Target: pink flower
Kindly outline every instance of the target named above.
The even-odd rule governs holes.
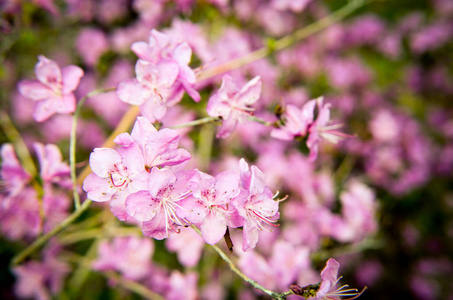
[[[86,65],[92,67],[96,65],[101,57],[103,53],[107,51],[109,47],[108,41],[105,33],[101,30],[93,28],[83,28],[80,32],[77,38],[75,47],[80,54],[83,60]]]
[[[292,140],[296,137],[304,137],[307,135],[309,126],[314,120],[314,111],[316,104],[316,100],[311,100],[304,104],[304,106],[300,109],[293,105],[287,105],[286,110],[284,116],[284,124],[282,127],[278,128],[272,130],[271,135],[272,137],[283,140]]]
[[[54,184],[58,184],[63,187],[70,189],[72,189],[72,182],[70,178],[70,168],[66,163],[62,161],[62,155],[59,148],[55,144],[50,144],[44,145],[40,143],[35,143],[34,146],[38,159],[40,166],[40,175],[44,183],[48,185]]]
[[[98,257],[93,263],[93,267],[95,270],[104,271],[112,270],[119,271],[125,277],[132,280],[140,280],[147,276],[151,269],[150,259],[154,252],[154,245],[151,240],[146,238],[132,237],[119,237],[114,239],[110,242],[104,241],[100,243],[98,250]]]
[[[7,143],[1,146],[1,155],[2,161],[0,174],[3,185],[4,184],[9,196],[14,196],[18,194],[27,185],[31,178],[30,174],[25,171],[18,159],[14,150],[14,145]]]
[[[192,191],[191,189],[195,186],[195,182],[191,182],[191,177],[193,177],[193,172],[181,172],[175,173],[169,169],[159,169],[155,167],[151,171],[148,178],[148,188],[129,195],[126,200],[126,210],[127,214],[137,220],[142,222],[142,233],[146,236],[161,240],[168,237],[173,232],[179,232],[178,226],[186,225],[187,223],[181,216],[180,210],[186,209],[180,205],[181,201],[189,196]]]
[[[221,240],[225,234],[228,225],[231,225],[231,217],[235,209],[229,202],[240,193],[239,182],[240,177],[238,173],[231,171],[226,171],[218,174],[215,178],[199,171],[197,173],[200,188],[192,193],[194,195],[186,200],[186,207],[191,209],[186,212],[186,218],[193,223],[199,226],[201,230],[203,239],[209,244],[215,244]]]
[[[195,267],[199,261],[201,257],[205,242],[201,236],[191,228],[186,228],[182,227],[180,233],[177,235],[170,235],[166,242],[166,247],[168,250],[176,252],[179,262],[184,266],[188,268]]]
[[[147,171],[146,173],[143,157],[138,146],[134,144],[130,147],[124,147],[118,150],[119,152],[109,148],[95,148],[90,157],[90,166],[93,172],[85,178],[83,185],[83,189],[88,193],[87,197],[92,201],[101,202],[112,200],[111,204],[111,209],[113,214],[123,221],[127,219],[127,215],[125,211],[125,204],[126,198],[129,194],[137,191],[146,189]]]
[[[39,56],[39,61],[35,68],[35,73],[38,80],[22,80],[18,85],[19,92],[25,97],[38,102],[34,112],[34,119],[39,122],[44,121],[54,114],[59,113],[67,114],[75,111],[76,105],[76,99],[73,92],[76,89],[83,74],[83,70],[76,66],[70,65],[60,69],[56,62],[50,60],[43,56]]]
[[[217,138],[226,138],[234,131],[238,123],[244,122],[248,116],[252,115],[254,109],[249,106],[253,104],[259,99],[261,91],[261,80],[259,76],[254,78],[241,88],[231,76],[225,75],[223,78],[221,87],[209,100],[207,108],[207,113],[213,117],[222,117],[223,122],[217,134]]]
[[[280,226],[275,224],[276,220],[279,216],[278,207],[278,202],[273,200],[273,196],[271,190],[266,186],[265,186],[264,175],[256,166],[249,167],[245,160],[240,159],[241,183],[242,193],[231,201],[244,221],[243,222],[243,234],[244,240],[243,247],[243,251],[248,251],[254,249],[258,241],[259,236],[259,232],[265,229],[263,223],[274,226]]]
[[[317,157],[318,149],[319,142],[323,139],[327,140],[332,143],[337,144],[342,138],[350,136],[343,133],[335,130],[343,126],[341,124],[329,125],[330,121],[330,104],[323,104],[323,97],[321,97],[316,99],[318,111],[318,115],[316,120],[312,123],[309,129],[309,135],[307,141],[307,145],[310,150],[309,159],[310,161],[314,161]]]
[[[167,107],[176,104],[171,99],[175,90],[172,88],[178,75],[179,71],[178,64],[172,61],[162,61],[156,64],[139,59],[135,67],[137,78],[126,80],[119,84],[117,92],[118,97],[124,102],[134,105],[139,105],[141,110],[142,114],[152,121],[156,120],[160,120],[166,115]]]
[[[181,85],[196,102],[200,102],[200,95],[194,88],[196,81],[195,73],[189,66],[190,61],[191,59],[192,51],[189,45],[185,42],[171,40],[171,37],[154,29],[153,28],[150,35],[149,42],[137,42],[132,44],[131,49],[140,59],[156,64],[162,61],[169,61],[177,63],[179,67],[179,71],[177,79],[177,83]]]
[[[322,281],[318,291],[316,295],[315,299],[320,300],[341,299],[340,297],[352,296],[352,298],[346,298],[349,299],[354,299],[358,297],[363,293],[365,289],[359,293],[357,289],[350,289],[348,285],[344,285],[339,288],[335,289],[336,285],[341,278],[341,277],[337,278],[340,265],[335,259],[331,258],[326,262],[326,267],[322,270],[321,275]]]
[[[190,153],[184,149],[178,148],[179,140],[179,135],[176,130],[167,128],[157,131],[148,119],[142,117],[138,117],[132,130],[131,135],[127,133],[120,134],[114,141],[118,144],[124,146],[129,146],[135,144],[138,146],[142,153],[145,168],[149,171],[152,167],[156,166],[160,167],[177,165],[191,158]]]

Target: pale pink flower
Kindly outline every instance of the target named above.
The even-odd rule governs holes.
[[[141,152],[137,145],[134,144],[129,147],[120,148],[118,152],[109,148],[95,148],[90,157],[90,165],[93,172],[85,178],[83,185],[83,189],[88,193],[87,196],[91,201],[102,202],[113,200],[110,202],[112,213],[121,220],[126,220],[128,216],[125,210],[125,204],[126,198],[129,194],[137,191],[146,189],[147,171],[146,173],[143,157]]]
[[[261,81],[259,76],[254,78],[241,88],[240,88],[235,80],[230,75],[225,75],[222,80],[222,84],[220,88],[209,100],[207,108],[208,114],[213,117],[222,117],[222,124],[217,134],[217,138],[226,138],[234,131],[238,123],[242,123],[252,114],[254,110],[251,106],[259,99],[261,91]]]
[[[188,220],[200,227],[203,239],[209,244],[215,244],[223,238],[227,229],[227,225],[231,225],[231,218],[234,212],[234,207],[230,204],[231,200],[240,193],[239,182],[239,174],[233,171],[226,171],[218,174],[215,178],[209,174],[203,173],[197,170],[199,188],[193,192],[191,197],[186,200],[185,203],[188,210],[185,215]]]
[[[194,174],[193,172],[181,172],[175,173],[169,169],[165,168],[161,169],[154,167],[151,171],[148,177],[148,188],[129,195],[126,200],[126,213],[137,220],[142,222],[142,233],[146,236],[161,240],[167,238],[172,232],[179,232],[178,226],[186,225],[188,224],[181,216],[180,210],[187,209],[181,206],[181,201],[189,196],[195,186],[195,182],[190,181]]]
[[[158,131],[149,120],[143,117],[138,117],[130,135],[127,133],[120,134],[114,141],[119,145],[126,146],[128,147],[134,144],[136,144],[142,153],[145,168],[149,171],[152,167],[156,166],[160,167],[177,165],[191,158],[190,153],[184,149],[178,148],[179,140],[179,135],[177,131],[172,129],[166,128]]]
[[[1,146],[1,157],[2,161],[0,174],[3,186],[6,190],[9,196],[14,196],[18,194],[27,185],[31,178],[30,174],[23,168],[17,157],[12,144],[6,143]]]
[[[19,92],[25,97],[37,102],[34,114],[34,119],[39,122],[44,121],[54,114],[59,113],[66,114],[74,112],[76,107],[76,99],[73,92],[76,89],[83,74],[83,70],[77,66],[71,65],[67,66],[62,69],[55,62],[40,55],[38,64],[35,67],[35,73],[38,80],[22,80],[18,85]]]
[[[242,191],[237,197],[232,200],[232,203],[235,207],[243,220],[243,234],[244,240],[243,247],[243,251],[249,251],[255,248],[259,237],[259,232],[266,228],[264,224],[278,227],[280,225],[275,224],[279,216],[278,207],[278,202],[273,200],[273,196],[271,191],[265,184],[264,175],[255,165],[250,168],[243,158],[240,161],[241,185]]]
[[[323,300],[342,299],[341,297],[346,297],[353,296],[350,298],[344,298],[347,299],[354,299],[358,297],[362,294],[364,290],[359,293],[357,289],[351,289],[348,285],[344,285],[336,289],[337,282],[343,277],[338,277],[338,272],[340,265],[335,259],[331,258],[326,262],[326,267],[322,270],[321,275],[322,281],[318,291],[317,292],[315,299],[319,300]]]
[[[98,248],[98,256],[93,263],[93,269],[100,271],[114,270],[119,272],[126,278],[133,280],[139,280],[145,278],[151,270],[151,258],[154,252],[154,245],[152,241],[146,238],[135,237],[129,236],[131,237],[118,237],[109,242],[107,241],[102,241]]]
[[[190,272],[186,274],[182,274],[181,272],[177,271],[173,271],[170,276],[168,280],[168,285],[169,283],[168,289],[165,294],[165,298],[169,300],[178,300],[182,299],[193,300],[199,299],[197,290],[198,274],[194,272]]]
[[[176,252],[179,262],[184,266],[188,268],[195,267],[199,261],[201,257],[205,242],[201,236],[197,232],[191,228],[187,228],[181,227],[180,233],[176,235],[170,235],[166,241],[166,248],[171,251]]]
[[[62,155],[60,149],[55,144],[50,144],[44,145],[40,143],[35,143],[34,146],[36,152],[40,167],[40,175],[45,185],[57,184],[65,188],[72,189],[72,182],[70,178],[70,169],[68,164],[62,161]]]
[[[84,63],[88,66],[92,67],[96,65],[101,57],[103,53],[107,51],[109,47],[108,41],[106,35],[102,30],[94,28],[83,28],[80,32],[76,40],[75,47],[80,54]]]
[[[200,95],[194,88],[196,81],[195,73],[189,66],[192,54],[192,50],[187,42],[179,41],[173,41],[170,36],[153,29],[150,35],[149,42],[137,42],[132,44],[131,49],[141,60],[144,60],[154,64],[164,61],[176,63],[179,67],[179,72],[176,81],[189,95],[194,101],[199,102],[200,100]],[[176,102],[179,102],[180,98]]]
[[[161,61],[156,64],[139,59],[135,67],[137,78],[126,80],[119,84],[117,91],[118,97],[124,102],[134,105],[140,106],[142,114],[152,121],[160,120],[166,115],[167,107],[176,104],[171,99],[175,91],[173,87],[179,72],[179,68],[177,63],[172,61]]]

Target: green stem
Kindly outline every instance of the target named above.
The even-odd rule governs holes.
[[[12,266],[16,266],[22,262],[30,255],[42,246],[52,237],[56,235],[65,229],[69,225],[73,222],[85,211],[89,208],[92,202],[91,200],[87,199],[80,207],[64,220],[57,226],[46,234],[42,236],[37,239],[29,246],[17,255],[12,259]]]
[[[15,150],[21,163],[26,171],[34,178],[38,173],[32,158],[28,149],[19,132],[15,127],[13,123],[8,114],[4,111],[0,111],[0,124],[6,136],[14,145]]]
[[[89,93],[80,100],[78,104],[72,120],[72,126],[70,136],[70,143],[69,156],[70,164],[71,176],[73,187],[73,194],[75,210],[78,210],[80,207],[80,196],[78,192],[78,188],[76,170],[76,134],[78,118],[80,114],[83,105],[89,98],[99,94],[108,92],[116,90],[116,88],[108,88],[106,89],[101,89],[93,91]]]
[[[219,117],[205,117],[200,119],[199,119],[189,122],[182,124],[169,127],[169,128],[174,129],[190,127],[206,124],[212,122],[217,122],[221,120]]]
[[[265,57],[272,53],[294,45],[297,42],[301,41],[318,32],[323,30],[348,16],[349,15],[359,8],[373,1],[374,0],[351,0],[348,4],[331,14],[305,27],[298,30],[293,33],[282,38],[273,43],[271,47],[265,46],[245,56],[235,59],[205,70],[199,73],[198,82],[212,77],[241,67],[256,61]]]
[[[282,293],[277,293],[270,290],[262,286],[255,281],[251,279],[239,270],[233,262],[218,246],[214,244],[215,245],[210,245],[228,265],[233,272],[237,274],[240,278],[249,283],[256,289],[260,290],[274,299],[285,299],[286,296],[292,294],[292,292],[290,291]],[[201,232],[196,226],[192,225],[191,227],[199,234],[201,235]]]

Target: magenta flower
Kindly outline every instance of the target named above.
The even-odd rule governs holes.
[[[331,258],[326,262],[326,267],[322,270],[321,275],[322,281],[318,291],[316,295],[315,299],[319,300],[323,300],[342,299],[341,297],[345,297],[352,296],[351,298],[346,298],[349,300],[354,299],[360,296],[364,291],[366,287],[359,293],[357,289],[350,289],[348,285],[344,285],[339,288],[335,289],[336,285],[341,278],[340,276],[338,279],[338,272],[340,265],[335,259]]]
[[[318,111],[318,115],[316,120],[312,123],[309,129],[309,135],[307,141],[307,145],[310,150],[309,159],[310,161],[314,161],[317,157],[319,145],[319,142],[323,139],[327,140],[332,143],[336,144],[343,138],[350,136],[336,130],[343,126],[340,124],[329,125],[330,119],[330,104],[323,104],[323,97],[321,97],[316,99]]]
[[[229,202],[240,193],[239,182],[240,177],[238,173],[231,171],[226,171],[219,174],[215,177],[209,175],[198,171],[197,174],[199,178],[199,190],[193,192],[193,196],[189,198],[185,202],[187,208],[191,208],[187,212],[186,219],[200,227],[203,239],[209,244],[215,244],[222,239],[225,234],[228,225],[231,225],[231,219],[235,209]]]
[[[223,78],[221,87],[209,100],[207,108],[207,113],[213,117],[222,117],[223,122],[217,134],[217,138],[226,138],[234,131],[238,123],[242,123],[253,113],[254,109],[250,105],[254,104],[259,99],[261,91],[261,80],[259,76],[254,78],[241,88],[240,88],[235,80],[230,75],[225,75]]]
[[[288,104],[284,115],[284,125],[280,128],[273,129],[271,132],[271,136],[278,139],[283,140],[292,140],[297,137],[304,137],[307,135],[309,126],[314,120],[314,112],[316,104],[316,100],[311,100],[304,104],[304,106],[300,109],[294,105]]]
[[[38,80],[22,80],[18,85],[19,92],[25,97],[37,102],[34,114],[34,119],[39,122],[45,121],[51,116],[56,113],[68,114],[74,112],[76,107],[76,99],[73,92],[77,87],[81,78],[84,74],[82,69],[74,65],[70,65],[60,69],[57,63],[43,56],[39,56],[39,61],[35,68],[35,73]]]
[[[183,172],[175,173],[169,169],[163,169],[153,168],[148,178],[148,188],[129,195],[126,200],[126,211],[129,215],[137,220],[142,222],[142,233],[146,236],[161,240],[168,237],[173,232],[179,232],[178,226],[187,225],[187,222],[181,216],[180,210],[187,209],[180,206],[181,201],[189,196],[196,183],[190,179],[194,176],[194,172]]]
[[[190,153],[184,149],[178,149],[179,139],[179,134],[174,130],[166,128],[159,131],[152,125],[150,121],[143,117],[138,117],[130,135],[126,133],[121,134],[115,139],[115,143],[124,146],[129,146],[133,144],[137,144],[142,153],[145,168],[149,171],[152,167],[156,166],[160,167],[177,165],[191,158]]]
[[[259,231],[266,229],[263,223],[277,227],[276,220],[279,216],[278,207],[278,202],[273,200],[273,196],[271,190],[266,186],[265,186],[264,175],[256,166],[249,167],[245,160],[241,158],[240,162],[241,182],[242,192],[232,202],[239,214],[243,219],[243,238],[244,236],[243,250],[248,251],[254,249],[258,241],[259,235]]]

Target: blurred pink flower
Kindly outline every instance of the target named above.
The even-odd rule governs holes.
[[[241,88],[240,88],[235,80],[230,75],[224,75],[221,88],[208,100],[207,113],[213,117],[222,117],[222,124],[217,134],[217,138],[226,138],[234,131],[238,123],[244,122],[248,116],[252,115],[254,109],[250,106],[254,104],[259,99],[261,91],[261,81],[259,76],[254,78]]]
[[[148,276],[151,270],[151,258],[154,252],[154,245],[152,241],[146,238],[132,236],[128,237],[116,237],[111,242],[103,241],[99,244],[98,251],[98,257],[93,262],[93,269],[100,271],[114,270],[119,272],[126,278],[133,280],[139,280]]]
[[[106,35],[102,30],[95,28],[83,28],[80,32],[76,40],[75,47],[80,54],[84,63],[88,66],[92,67],[96,65],[99,61],[100,57],[108,50],[109,46],[108,41]]]
[[[170,235],[166,241],[166,248],[171,251],[176,252],[179,262],[184,266],[188,268],[195,267],[198,263],[201,257],[205,242],[201,236],[191,228],[186,228],[182,227],[180,233],[177,235]]]
[[[59,113],[67,114],[75,111],[76,105],[76,100],[73,91],[76,89],[83,74],[83,70],[77,66],[71,65],[67,66],[62,69],[53,61],[43,56],[39,56],[39,61],[35,68],[35,73],[38,80],[22,80],[18,85],[19,92],[25,97],[38,102],[34,112],[34,117],[36,121],[40,122],[44,121],[54,114]]]

